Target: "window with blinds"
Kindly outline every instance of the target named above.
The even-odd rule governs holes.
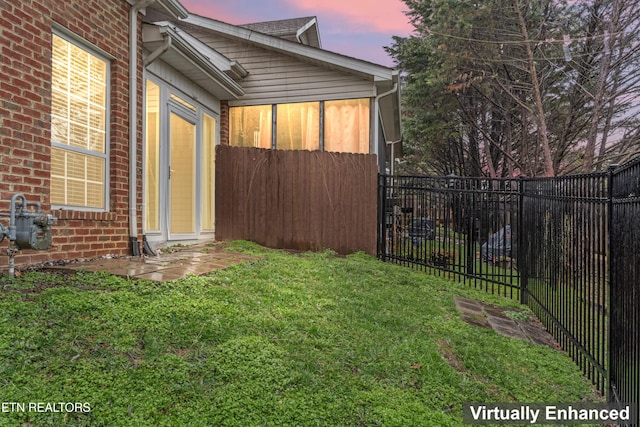
[[[106,209],[107,141],[108,105],[107,92],[109,73],[107,61],[93,54],[87,50],[54,33],[52,47],[52,103],[51,118],[52,158],[51,171],[51,204],[101,209]]]

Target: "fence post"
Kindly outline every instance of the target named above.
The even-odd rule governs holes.
[[[466,252],[467,274],[471,275],[475,275],[475,227],[476,217],[475,194],[476,193],[470,192],[467,199],[468,204],[465,208],[468,218],[466,242]]]
[[[609,284],[607,291],[606,299],[611,305],[612,291],[617,284],[614,278],[615,274],[613,269],[618,267],[614,262],[614,257],[615,251],[612,242],[613,226],[613,181],[614,171],[619,165],[613,164],[608,167],[607,174],[607,186],[608,192],[607,196],[608,234],[608,268]],[[607,375],[606,381],[608,385],[605,398],[606,397],[608,402],[618,403],[618,398],[614,383],[612,385],[611,376],[612,344],[611,339],[613,318],[610,314],[607,330],[606,342],[608,366],[605,366]],[[609,313],[611,313],[611,307],[609,307]]]
[[[387,260],[385,256],[386,253],[386,182],[386,176],[382,174],[378,174],[378,225],[377,248],[377,254],[379,259]]]
[[[520,303],[527,306],[528,300],[528,249],[525,234],[525,222],[524,199],[524,178],[518,177],[518,184],[519,188],[518,193],[518,235],[517,240],[518,244],[517,263],[520,281],[519,283],[520,295]]]

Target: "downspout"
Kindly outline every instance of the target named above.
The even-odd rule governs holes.
[[[137,52],[138,48],[138,13],[143,9],[154,3],[155,0],[139,0],[130,8],[129,47],[129,237],[133,256],[140,256],[140,247],[138,242],[137,205],[137,99],[137,72],[138,56]]]
[[[144,59],[143,63],[144,67],[148,66],[157,59],[163,54],[171,47],[172,43],[172,39],[170,35],[166,33],[162,33],[163,41],[162,45],[152,52],[148,57]],[[154,256],[156,255],[146,238],[146,235],[143,234],[142,251],[144,254]],[[144,200],[142,206],[145,211],[145,205]]]
[[[402,140],[403,139],[398,139],[400,140],[386,142],[386,144],[391,146],[391,156],[390,171],[390,175],[395,175],[395,146],[396,144],[401,142]]]
[[[398,89],[398,83],[394,83],[392,89],[379,95],[375,96],[375,107],[381,121],[379,101],[383,97],[396,93]],[[401,140],[392,142],[390,141],[385,141],[385,144],[391,144],[391,150],[390,169],[391,175],[393,175],[394,165],[394,150],[395,144]],[[382,127],[384,131],[384,123]]]

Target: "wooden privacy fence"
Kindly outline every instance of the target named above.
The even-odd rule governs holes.
[[[329,248],[343,254],[361,251],[376,255],[377,200],[377,161],[374,155],[302,151],[285,151],[223,146],[218,146],[216,152],[216,239],[221,240],[250,240],[268,247],[301,250],[320,250]]]

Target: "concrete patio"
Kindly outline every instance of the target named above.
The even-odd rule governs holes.
[[[208,243],[185,246],[170,247],[162,250],[155,256],[104,258],[75,262],[55,267],[56,269],[93,271],[107,271],[117,276],[151,280],[160,282],[178,279],[189,274],[199,275],[208,273],[214,270],[221,269],[243,262],[258,259],[256,257],[234,252],[227,251],[225,243]]]

